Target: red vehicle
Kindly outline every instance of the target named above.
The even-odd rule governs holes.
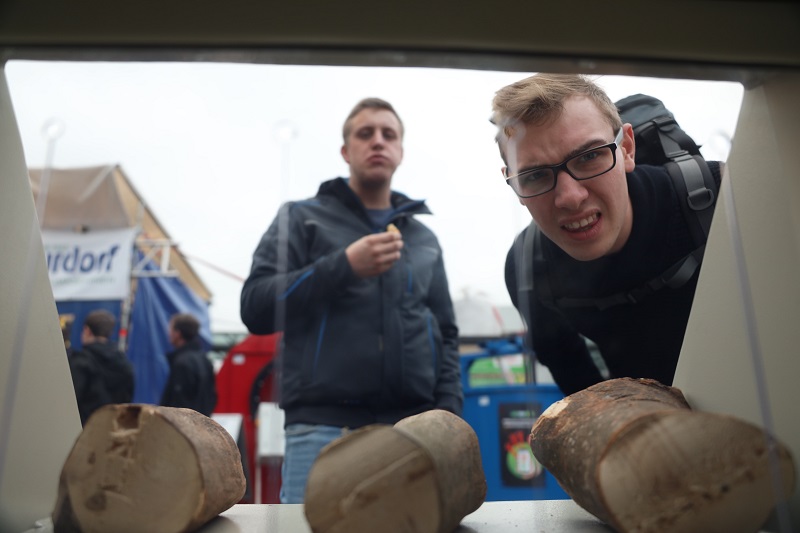
[[[229,349],[216,378],[218,401],[213,415],[237,414],[241,415],[241,430],[238,444],[241,452],[247,481],[247,489],[241,503],[279,503],[280,475],[282,461],[279,459],[257,460],[257,416],[258,407],[261,402],[277,402],[278,390],[274,383],[276,350],[280,339],[280,333],[270,335],[249,335],[243,340]]]

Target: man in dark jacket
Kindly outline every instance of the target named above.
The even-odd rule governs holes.
[[[634,133],[631,124],[623,124],[616,107],[602,89],[583,76],[538,74],[503,88],[495,95],[493,122],[499,126],[497,139],[505,165],[502,173],[536,223],[516,239],[506,261],[506,282],[510,297],[526,322],[528,344],[565,394],[570,394],[610,377],[652,378],[668,385],[672,383],[695,291],[699,268],[662,288],[651,280],[661,279],[694,250],[690,228],[680,206],[681,199],[664,166],[636,165]],[[598,364],[587,347],[586,338],[597,344],[603,364]],[[719,163],[708,163],[718,185]],[[644,296],[634,289],[644,286],[657,287]],[[619,294],[634,295],[626,298],[611,298]]]
[[[127,403],[132,400],[134,388],[134,370],[126,356],[115,346],[109,340],[114,330],[115,318],[113,314],[104,310],[91,311],[86,317],[81,335],[82,348],[69,354],[69,363],[82,424],[85,424],[92,413],[103,405],[115,403]]]
[[[212,413],[217,401],[215,374],[212,364],[202,348],[199,335],[200,323],[192,314],[174,314],[169,323],[169,339],[175,350],[166,356],[170,367],[170,373],[162,394],[160,404],[164,406],[189,408],[208,416]]]
[[[281,404],[286,418],[286,442],[281,492],[282,503],[302,503],[308,470],[323,446],[351,429],[375,423],[393,424],[402,418],[435,408],[444,409],[460,415],[463,402],[455,320],[440,247],[436,236],[414,216],[431,213],[422,201],[413,200],[391,189],[392,176],[402,159],[403,125],[390,103],[372,97],[358,103],[344,122],[341,154],[350,167],[349,179],[339,178],[323,183],[314,199],[284,204],[255,251],[251,273],[242,290],[241,316],[251,333],[262,334],[282,331],[281,376]]]

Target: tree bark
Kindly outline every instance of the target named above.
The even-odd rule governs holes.
[[[91,415],[63,466],[53,520],[55,532],[149,532],[180,533],[193,531],[240,500],[245,493],[245,481],[240,455],[236,444],[226,430],[210,418],[190,409],[131,404],[117,404],[103,407]]]
[[[689,532],[751,533],[757,531],[777,503],[788,498],[795,484],[794,464],[788,449],[764,433],[760,428],[731,416],[692,411],[680,390],[649,379],[620,378],[599,383],[555,403],[540,416],[531,431],[530,442],[534,455],[555,477],[576,503],[620,532],[682,533]]]
[[[376,531],[390,531],[400,533],[448,533],[454,530],[463,518],[481,505],[486,495],[486,480],[483,472],[477,437],[471,427],[459,417],[446,411],[434,410],[403,419],[394,426],[369,426],[338,439],[324,449],[313,466],[308,479],[305,498],[305,514],[314,533],[372,533]]]

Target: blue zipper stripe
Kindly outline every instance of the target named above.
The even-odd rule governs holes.
[[[429,338],[429,342],[433,359],[433,363],[434,373],[436,372],[438,355],[436,349],[435,337],[433,333],[432,322],[431,316],[428,316],[427,321],[428,334]]]
[[[408,275],[407,276],[407,292],[411,294],[413,287],[413,271],[410,265],[408,265],[407,270]]]
[[[322,341],[326,327],[328,312],[326,311],[323,316],[318,335],[317,343],[315,352],[314,356],[313,373],[315,375],[317,369],[319,357],[321,350]],[[312,380],[314,377],[312,375]]]
[[[299,278],[282,294],[278,298],[279,301],[285,300],[303,281],[313,274],[314,270],[315,269],[311,269],[305,273]]]

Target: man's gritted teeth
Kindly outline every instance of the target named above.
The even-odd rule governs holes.
[[[573,222],[563,225],[562,228],[568,231],[580,231],[588,229],[588,227],[596,223],[599,217],[599,213],[594,213],[589,216]]]

